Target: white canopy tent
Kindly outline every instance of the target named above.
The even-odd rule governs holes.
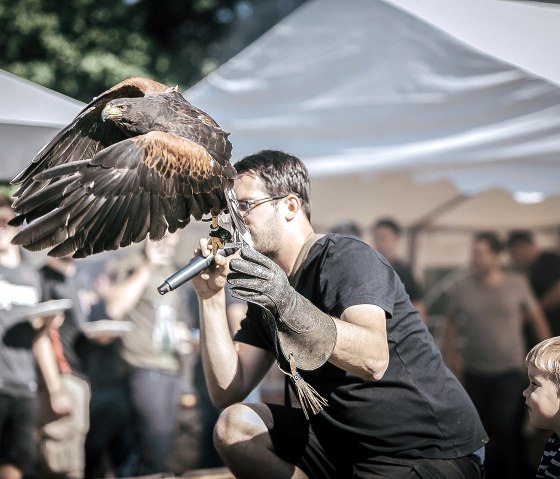
[[[555,230],[560,221],[560,71],[554,55],[560,48],[560,8],[546,4],[495,0],[386,0],[311,0],[185,94],[189,101],[212,114],[231,135],[236,159],[263,148],[280,148],[305,160],[312,176],[314,223],[321,230],[346,217],[366,226],[380,216],[392,215],[415,233],[414,249],[421,263],[442,264],[467,261],[464,230],[523,227]],[[455,242],[449,232],[440,244],[434,230],[454,231],[462,239]]]
[[[9,181],[27,165],[41,148],[59,131],[71,121],[83,107],[82,103],[23,79],[0,69],[0,181]]]

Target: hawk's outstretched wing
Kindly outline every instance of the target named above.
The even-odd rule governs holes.
[[[119,83],[96,98],[63,130],[39,152],[30,165],[11,182],[19,184],[13,205],[16,215],[10,225],[28,224],[12,241],[32,251],[50,248],[49,255],[82,257],[141,241],[148,235],[155,240],[162,238],[166,231],[173,232],[189,223],[191,215],[199,221],[206,213],[215,216],[226,210],[232,213],[232,227],[246,241],[251,242],[232,190],[235,169],[230,163],[232,147],[229,137],[209,115],[190,104],[176,89],[145,78],[132,78]]]
[[[119,142],[99,152],[90,160],[82,160],[58,165],[35,176],[36,182],[50,182],[47,186],[20,200],[17,205],[17,212],[23,216],[36,212],[43,213],[25,229],[17,234],[13,241],[31,250],[38,250],[53,247],[49,255],[83,257],[106,250],[112,250],[143,240],[148,233],[153,240],[161,239],[166,231],[173,232],[189,223],[191,215],[199,221],[203,214],[224,210],[226,203],[224,190],[231,188],[236,171],[228,162],[225,166],[213,159],[206,149],[192,141],[174,134],[161,132],[151,132],[146,134]]]

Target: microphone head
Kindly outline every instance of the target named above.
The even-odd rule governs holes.
[[[172,289],[168,282],[166,280],[164,283],[159,286],[158,287],[157,289],[160,295],[163,295],[171,291],[172,291]]]

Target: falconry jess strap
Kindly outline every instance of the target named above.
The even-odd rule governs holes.
[[[301,273],[305,262],[308,256],[311,249],[316,242],[324,236],[324,234],[313,234],[304,244],[299,253],[291,273],[288,278],[291,286],[297,289],[298,284]]]

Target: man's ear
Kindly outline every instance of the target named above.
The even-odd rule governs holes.
[[[296,195],[290,194],[284,200],[287,207],[286,213],[286,217],[289,221],[296,217],[297,213],[301,210],[301,203],[300,199]]]

